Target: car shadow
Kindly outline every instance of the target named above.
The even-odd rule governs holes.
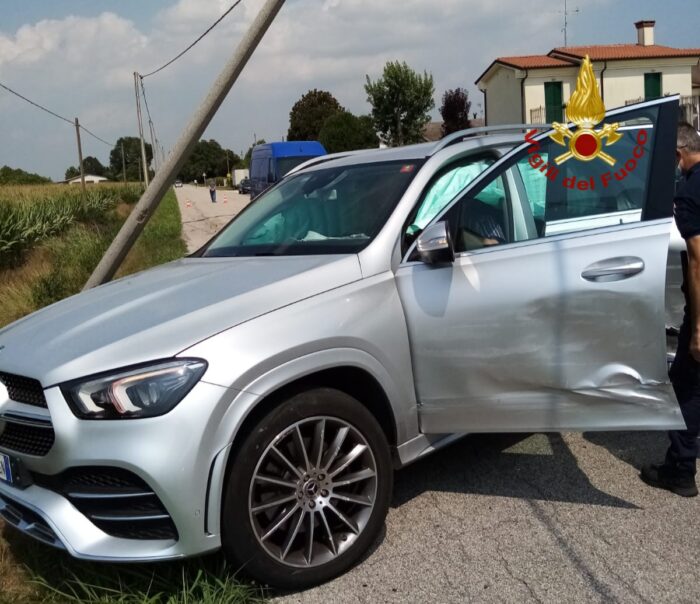
[[[664,459],[669,442],[667,432],[651,431],[644,432],[627,432],[623,433],[613,432],[592,432],[584,433],[583,436],[587,441],[604,448],[621,461],[639,470],[643,465],[651,463],[661,463]]]
[[[519,498],[523,499],[565,502],[633,509],[638,508],[633,504],[595,488],[583,471],[561,435],[557,433],[535,434],[528,434],[490,434],[470,435],[396,473],[392,507],[399,507],[426,491],[440,491]],[[621,449],[629,438],[628,434],[607,433],[610,447],[616,442]],[[635,448],[633,455],[641,451]]]

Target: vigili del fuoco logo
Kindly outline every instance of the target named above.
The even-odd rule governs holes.
[[[558,166],[573,157],[582,161],[590,161],[599,158],[612,166],[617,161],[602,149],[604,139],[606,147],[612,145],[620,139],[622,135],[617,132],[618,124],[605,124],[601,130],[594,130],[595,126],[605,117],[605,109],[588,55],[586,55],[578,73],[576,88],[571,97],[566,112],[567,119],[575,124],[579,128],[573,134],[566,124],[552,123],[555,132],[550,138],[559,145],[566,146],[565,139],[568,139],[568,151],[556,157],[554,161]]]
[[[594,129],[605,118],[605,107],[601,97],[589,57],[586,55],[578,74],[576,87],[566,108],[566,118],[577,127],[571,130],[567,124],[551,123],[555,132],[549,136],[552,141],[569,149],[552,159],[540,153],[540,142],[534,139],[538,132],[535,128],[525,134],[525,141],[529,143],[528,151],[530,167],[542,173],[551,183],[557,181],[560,172],[557,167],[573,158],[585,162],[590,162],[598,158],[610,166],[615,166],[617,159],[603,149],[613,145],[623,137],[618,131],[619,123],[606,124],[599,130]],[[646,128],[640,128],[637,133],[632,155],[620,168],[600,174],[597,179],[592,176],[572,175],[563,179],[563,186],[570,189],[589,190],[596,189],[596,179],[603,188],[607,188],[611,182],[624,180],[628,174],[636,169],[638,162],[645,154],[645,145],[648,141],[648,133]]]

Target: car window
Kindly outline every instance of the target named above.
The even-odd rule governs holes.
[[[481,156],[462,159],[441,171],[431,182],[427,187],[418,206],[405,231],[404,235],[403,250],[407,249],[410,244],[425,227],[461,192],[486,169],[496,161],[495,156]]]
[[[455,209],[450,211],[450,218],[455,248],[458,252],[469,251],[490,246],[503,244],[509,241],[508,217],[510,213],[510,200],[503,176],[499,175],[475,194],[466,196],[460,200]]]
[[[657,108],[645,108],[645,113],[623,122],[611,121],[611,125],[599,124],[592,135],[588,130],[589,144],[600,138],[599,149],[602,153],[587,161],[572,156],[569,146],[569,134],[576,134],[576,129],[563,137],[564,145],[548,137],[534,143],[508,162],[465,200],[459,202],[480,212],[480,206],[474,205],[473,200],[480,197],[483,202],[498,208],[501,199],[506,204],[501,213],[505,218],[510,208],[521,206],[523,211],[522,225],[515,224],[513,241],[542,237],[640,221],[650,175],[655,135],[653,125]],[[459,250],[461,229],[465,228],[465,218],[460,212],[459,225],[451,224],[455,230],[455,244]],[[502,184],[506,181],[517,183],[517,188],[509,192]],[[612,143],[606,138],[605,132],[612,133]],[[463,246],[461,251],[471,249]],[[458,219],[452,216],[453,223]]]
[[[311,159],[316,156],[295,156],[291,157],[281,157],[277,159],[278,174],[280,179],[294,168]]]
[[[244,256],[353,253],[362,249],[377,235],[418,170],[420,161],[370,163],[306,171],[291,176],[261,196],[240,214],[210,244],[202,256]]]

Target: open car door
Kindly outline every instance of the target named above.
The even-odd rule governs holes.
[[[529,132],[522,144],[482,173],[430,223],[445,222],[454,246],[455,261],[438,264],[423,263],[414,243],[396,272],[396,278],[408,325],[422,431],[426,433],[508,431],[647,429],[678,429],[685,426],[667,375],[665,334],[664,293],[672,206],[678,98],[670,97],[612,111],[594,128],[558,125],[558,129],[538,136]]]

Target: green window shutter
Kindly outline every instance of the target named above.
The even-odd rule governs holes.
[[[661,97],[661,73],[644,73],[644,96],[645,100],[649,100]]]
[[[545,98],[546,120],[549,124],[554,121],[561,122],[563,121],[563,105],[562,82],[547,82],[544,84],[545,90]]]

